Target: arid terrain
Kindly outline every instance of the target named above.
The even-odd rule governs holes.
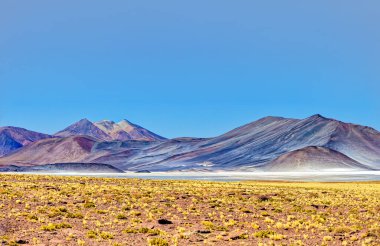
[[[380,182],[352,183],[319,183],[267,182],[252,181],[242,182],[170,181],[159,181],[155,180],[67,177],[35,175],[8,175],[0,175],[0,241],[2,245],[205,245],[374,245],[380,245]]]

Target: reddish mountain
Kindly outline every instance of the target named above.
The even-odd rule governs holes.
[[[290,172],[295,170],[300,171],[316,171],[342,169],[353,170],[351,169],[361,170],[365,170],[368,168],[366,166],[358,162],[339,152],[323,147],[319,147],[311,146],[289,152],[285,154],[280,156],[266,165],[263,169],[273,171],[290,171]]]
[[[17,151],[16,153],[0,158],[0,165],[6,166],[8,165],[27,166],[39,164],[65,163],[74,162],[79,162],[86,158],[91,152],[92,148],[96,142],[96,139],[86,136],[72,136],[65,138],[54,138],[44,139],[30,144]]]

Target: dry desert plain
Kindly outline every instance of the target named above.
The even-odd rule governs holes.
[[[184,181],[75,177],[68,177],[37,175],[0,174],[0,244],[5,245],[199,245],[380,245],[380,182],[364,182],[330,183],[254,181],[233,182]]]

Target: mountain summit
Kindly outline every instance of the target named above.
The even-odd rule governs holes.
[[[55,136],[62,137],[66,137],[80,135],[86,135],[92,137],[96,139],[105,141],[113,139],[96,126],[92,122],[87,119],[81,119],[81,120],[56,133]]]
[[[150,141],[162,140],[166,139],[142,127],[132,123],[126,120],[123,120],[117,123],[113,121],[108,120],[104,120],[97,122],[92,122],[87,119],[82,119],[59,132],[55,134],[55,136],[62,137],[66,137],[80,135],[84,135],[89,136],[102,141],[110,141],[117,140],[121,141],[130,140],[143,140]]]
[[[162,140],[166,139],[138,125],[132,123],[125,119],[117,123],[107,120],[97,122],[93,123],[100,129],[108,135],[114,140],[118,140],[122,141],[129,140],[144,140],[151,141]]]

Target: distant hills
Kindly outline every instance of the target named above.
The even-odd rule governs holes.
[[[298,170],[299,171],[317,171],[323,169],[337,170],[341,169],[348,170],[360,170],[367,169],[367,167],[341,153],[325,147],[320,147],[311,146],[289,152],[282,155],[265,165],[265,170],[278,171]]]
[[[354,170],[380,170],[380,133],[372,128],[339,121],[334,119],[330,119],[317,114],[305,119],[293,119],[278,117],[266,117],[245,125],[213,138],[186,138],[166,139],[142,127],[125,120],[117,123],[106,120],[98,122],[92,122],[86,119],[81,120],[52,136],[24,130],[12,135],[0,131],[0,151],[4,156],[0,158],[0,167],[15,166],[35,166],[58,163],[87,163],[86,168],[92,163],[107,164],[124,171],[138,171],[142,170],[155,171],[191,170],[208,171],[222,170],[229,171],[268,171],[287,171]],[[27,139],[23,142],[16,135]]]
[[[0,172],[35,172],[54,173],[67,172],[84,173],[88,173],[89,170],[92,173],[123,173],[123,171],[112,166],[112,165],[93,163],[55,163],[53,164],[40,165],[30,166],[12,166],[0,167]]]

